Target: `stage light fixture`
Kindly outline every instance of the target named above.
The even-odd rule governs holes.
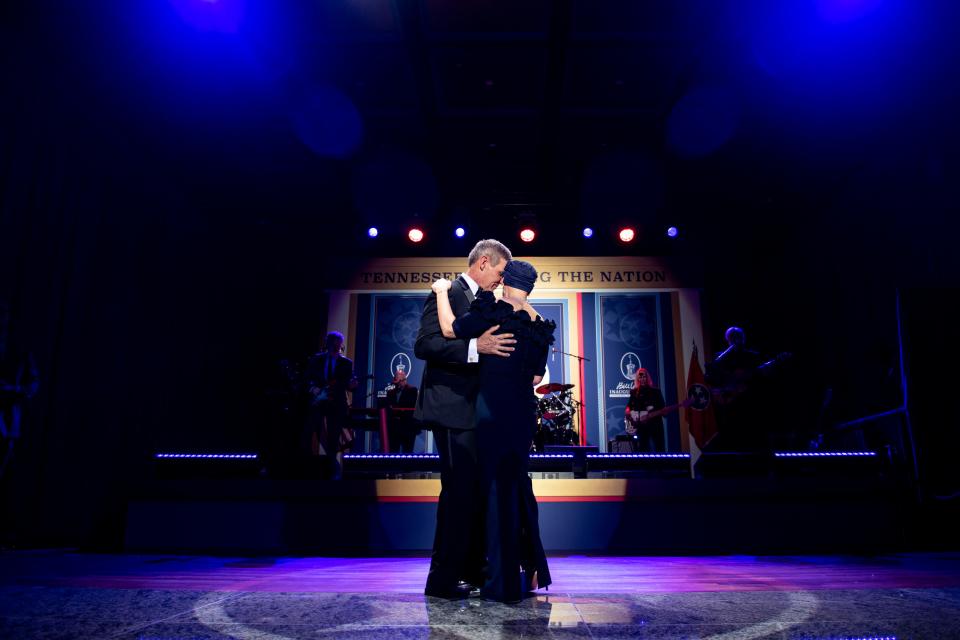
[[[367,232],[369,237],[374,238],[378,236],[379,232],[377,227],[370,227]]]
[[[424,232],[420,229],[416,227],[410,229],[407,235],[411,242],[417,243],[421,242],[424,238]]]
[[[462,238],[465,236],[465,229],[462,227],[457,227],[454,232],[457,238]]]
[[[594,235],[593,229],[589,227],[585,227],[582,232],[584,237],[586,238],[590,238]]]
[[[636,233],[634,229],[630,227],[623,227],[619,232],[619,238],[621,242],[628,243],[632,242],[636,238]]]
[[[533,241],[536,237],[536,233],[534,229],[530,227],[524,227],[520,232],[520,239],[524,242],[529,243]]]
[[[668,237],[673,238],[677,237],[678,235],[678,231],[677,227],[673,226],[672,226],[667,229],[666,233]]]

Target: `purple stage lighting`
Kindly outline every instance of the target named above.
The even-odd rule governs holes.
[[[455,230],[455,236],[459,238],[463,238],[465,235],[465,229],[462,227],[457,227]]]
[[[667,229],[666,233],[668,237],[673,238],[677,237],[678,235],[678,231],[677,227],[673,226],[672,226]]]
[[[369,237],[373,238],[378,236],[378,232],[379,234],[378,228],[374,227],[370,227],[367,232]]]
[[[585,227],[582,232],[584,237],[586,238],[590,238],[594,235],[593,229],[589,227]]]

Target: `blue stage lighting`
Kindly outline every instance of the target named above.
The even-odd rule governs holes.
[[[290,116],[294,131],[301,142],[320,157],[345,158],[350,156],[359,148],[364,136],[364,126],[361,114],[349,96],[332,86],[323,86],[315,88],[292,106]]]
[[[847,22],[855,20],[865,16],[873,11],[881,4],[882,0],[817,0],[816,4],[818,12],[822,19],[828,22],[837,23]]]
[[[668,237],[674,238],[678,236],[678,231],[677,227],[673,226],[672,226],[667,229],[666,233]]]
[[[457,227],[455,230],[455,236],[459,238],[463,238],[465,235],[465,229],[462,227]]]
[[[369,237],[373,238],[378,236],[379,232],[377,227],[370,227],[367,232]]]
[[[586,238],[590,238],[594,235],[593,229],[589,227],[585,227],[582,232],[584,237]]]
[[[731,91],[725,88],[711,87],[694,87],[673,106],[667,121],[667,142],[672,151],[682,157],[690,158],[707,156],[720,148],[735,134],[740,118],[740,106],[737,96]]]
[[[212,31],[230,33],[238,31],[245,12],[245,0],[168,0],[179,16],[187,23],[200,31]]]

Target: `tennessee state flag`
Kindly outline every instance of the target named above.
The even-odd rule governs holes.
[[[702,450],[717,433],[717,425],[710,388],[706,385],[704,374],[699,361],[699,351],[694,343],[687,375],[687,385],[688,393],[687,398],[690,403],[685,409],[688,428],[691,471],[691,476],[694,476],[694,467],[701,454]]]

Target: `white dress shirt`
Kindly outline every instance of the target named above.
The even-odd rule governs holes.
[[[479,354],[477,348],[477,339],[475,337],[469,341],[468,350],[468,363],[477,363],[479,360]],[[469,287],[475,298],[480,286],[469,276],[465,273],[461,273],[461,275]]]

